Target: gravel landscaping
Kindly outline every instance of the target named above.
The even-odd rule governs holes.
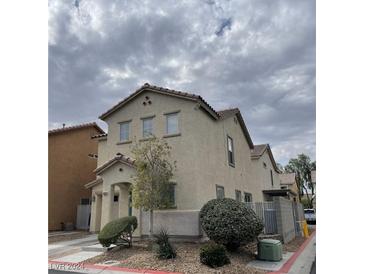
[[[264,271],[245,266],[248,262],[254,259],[253,255],[248,253],[242,248],[236,253],[227,253],[232,263],[215,269],[213,269],[200,263],[199,256],[199,252],[201,244],[193,243],[175,243],[174,245],[177,250],[177,258],[169,260],[159,260],[156,256],[156,254],[146,247],[138,246],[134,246],[131,248],[122,248],[119,250],[113,250],[85,261],[85,263],[101,263],[110,260],[116,260],[121,262],[116,266],[138,269],[147,269],[187,273],[237,273],[260,274],[267,273]]]
[[[139,241],[131,248],[122,247],[110,251],[93,258],[89,259],[83,262],[92,264],[101,263],[111,260],[115,260],[121,263],[115,266],[137,269],[146,269],[167,271],[185,273],[216,273],[236,273],[259,274],[268,273],[265,271],[256,269],[246,266],[248,262],[255,259],[254,255],[244,248],[240,248],[238,252],[234,253],[227,252],[232,264],[213,269],[200,263],[199,256],[199,251],[202,244],[196,243],[173,243],[177,251],[177,258],[169,260],[161,260],[157,258],[155,253],[148,246],[148,242],[144,241]],[[295,252],[307,238],[301,237],[297,237],[294,240],[287,244],[283,245],[283,252]],[[312,229],[309,233],[313,233]]]

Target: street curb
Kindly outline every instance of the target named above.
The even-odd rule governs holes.
[[[154,274],[181,274],[183,273],[175,272],[168,272],[156,270],[142,269],[131,269],[122,267],[110,266],[99,265],[93,264],[81,263],[77,263],[65,262],[53,260],[49,260],[48,262],[49,270],[51,264],[51,269],[59,270],[63,267],[67,266],[75,268],[75,272],[81,269],[76,269],[81,267],[84,269],[96,269],[114,271],[122,271],[135,273]],[[71,272],[73,271],[69,270],[67,270]]]
[[[316,231],[315,229],[308,239],[305,240],[305,241],[299,248],[289,259],[279,270],[272,272],[266,273],[269,274],[279,274],[288,273],[290,269],[296,260],[302,252],[312,239],[316,233]]]

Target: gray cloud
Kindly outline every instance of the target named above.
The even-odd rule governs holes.
[[[78,7],[71,1],[54,0],[49,2],[49,128],[56,127],[63,123],[72,124],[96,120],[99,115],[145,82],[171,88],[200,94],[217,110],[229,107],[240,107],[255,144],[270,143],[277,161],[286,164],[287,160],[299,153],[304,152],[315,158],[315,1],[297,1],[293,0],[273,1],[257,0],[253,1],[160,1],[158,6],[155,1],[77,1]]]

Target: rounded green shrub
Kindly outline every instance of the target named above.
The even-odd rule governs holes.
[[[200,212],[200,219],[203,229],[209,238],[217,243],[225,245],[230,250],[236,250],[242,244],[247,244],[254,241],[256,238],[262,231],[264,227],[262,223],[253,210],[247,207],[242,203],[230,198],[224,198],[222,199],[214,199],[207,202],[202,208]]]
[[[215,242],[209,242],[201,247],[200,250],[200,262],[213,268],[222,266],[230,263],[230,260],[227,255],[225,247],[223,245],[214,243]]]
[[[127,243],[130,247],[132,240],[132,234],[138,225],[137,218],[134,216],[129,216],[114,220],[106,224],[100,232],[98,236],[98,239],[101,245],[108,248],[111,244],[115,244],[119,241]]]

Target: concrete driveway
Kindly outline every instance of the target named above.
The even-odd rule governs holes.
[[[48,247],[48,256],[49,260],[54,259],[76,253],[81,251],[83,246],[88,246],[99,243],[98,242],[97,237],[97,233],[89,236],[79,239],[58,242],[49,244]]]

